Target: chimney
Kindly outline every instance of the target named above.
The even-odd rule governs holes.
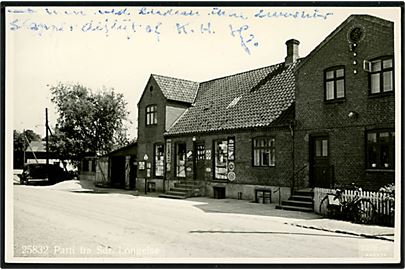
[[[296,62],[299,57],[298,50],[299,44],[301,43],[297,40],[295,39],[291,39],[287,41],[286,42],[287,51],[287,55],[285,58],[285,65],[287,65],[287,66]]]

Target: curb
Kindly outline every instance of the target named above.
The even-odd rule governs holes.
[[[382,236],[366,234],[361,233],[357,233],[340,230],[334,230],[323,228],[313,226],[309,226],[286,222],[283,224],[290,225],[302,228],[317,230],[329,232],[344,234],[362,237],[367,238],[383,240],[387,241],[394,242],[394,239],[387,238]]]

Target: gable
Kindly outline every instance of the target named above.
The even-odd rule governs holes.
[[[160,75],[152,74],[151,77],[153,77],[156,82],[159,86],[163,94],[167,100],[177,101],[182,102],[189,103],[193,103],[198,91],[199,84],[196,82],[170,77]]]
[[[380,28],[393,29],[393,22],[388,21],[374,16],[368,15],[351,15],[333,31],[316,47],[310,52],[310,54],[304,58],[298,66],[297,64],[296,70],[297,70],[304,66],[309,60],[313,59],[313,56],[316,54],[331,42],[336,39],[336,37],[339,33],[342,34],[342,32],[347,31],[347,27],[353,26],[357,24],[364,24],[368,25],[372,27],[374,25],[380,27]],[[348,42],[350,42],[349,36],[348,38]]]

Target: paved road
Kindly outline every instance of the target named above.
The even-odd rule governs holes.
[[[288,218],[245,214],[207,211],[207,204],[201,201],[177,200],[119,194],[82,193],[54,190],[44,187],[14,185],[14,253],[16,257],[118,257],[145,258],[303,258],[325,258],[338,257],[347,258],[370,257],[393,257],[393,242],[374,239],[369,239],[306,229],[284,224]]]

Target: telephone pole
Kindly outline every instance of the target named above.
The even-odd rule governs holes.
[[[45,125],[46,131],[46,164],[48,168],[49,162],[49,153],[48,136],[48,108],[45,108],[45,112],[46,116],[45,121],[46,121]]]

